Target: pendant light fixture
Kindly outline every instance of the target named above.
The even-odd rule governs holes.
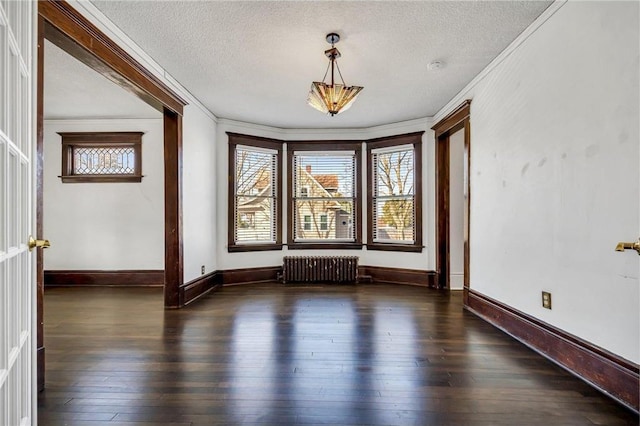
[[[340,39],[339,35],[335,33],[331,33],[326,36],[327,42],[331,44],[331,48],[325,51],[325,55],[329,58],[329,64],[321,82],[313,82],[308,96],[307,103],[314,108],[326,114],[333,116],[349,109],[352,105],[363,87],[359,86],[347,86],[345,83],[340,71],[337,60],[341,55],[335,45]],[[334,75],[336,68],[342,83],[335,84]],[[324,82],[330,69],[331,71],[331,78],[329,84]]]

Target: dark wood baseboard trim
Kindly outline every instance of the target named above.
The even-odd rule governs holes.
[[[371,276],[372,282],[422,286],[429,287],[435,287],[437,280],[436,271],[402,269],[359,265],[358,270],[359,276]],[[269,267],[245,268],[241,269],[223,270],[217,272],[221,275],[221,282],[223,286],[272,282],[278,281],[278,277],[282,272],[282,266],[271,266]]]
[[[216,271],[206,274],[180,286],[181,298],[184,302],[184,306],[185,306],[199,299],[213,290],[221,286],[221,275],[219,271]]]
[[[282,273],[282,266],[273,266],[269,267],[262,267],[227,270],[218,271],[220,272],[222,279],[222,286],[244,284],[249,284],[269,282],[276,282],[278,275]]]
[[[164,270],[50,270],[44,272],[44,287],[67,286],[164,286]]]
[[[428,270],[419,270],[373,266],[360,265],[358,272],[359,276],[371,276],[373,283],[384,283],[408,285],[431,287],[435,287],[437,280],[436,272]]]
[[[640,366],[544,322],[473,290],[469,290],[466,309],[508,334],[540,354],[616,400],[636,412],[640,410]]]
[[[44,390],[45,386],[45,347],[38,347],[36,356],[37,368],[38,373],[37,376],[37,391],[40,392]]]

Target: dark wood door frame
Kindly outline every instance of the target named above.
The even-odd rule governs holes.
[[[163,114],[164,124],[164,193],[165,217],[164,302],[165,308],[179,308],[184,305],[183,288],[183,240],[182,217],[182,117],[185,101],[65,1],[39,0],[38,5],[37,87],[36,172],[36,238],[43,239],[43,151],[44,135],[43,131],[44,59],[44,39],[48,40],[115,83],[133,93]],[[37,341],[38,389],[44,389],[44,362],[45,356],[43,324],[43,309],[44,281],[42,252],[38,254],[36,262],[37,293]]]
[[[467,305],[469,286],[469,267],[470,253],[469,246],[470,212],[470,110],[471,100],[466,100],[452,112],[435,124],[432,128],[435,133],[435,161],[436,183],[436,258],[437,284],[438,288],[449,288],[450,284],[450,224],[449,193],[450,187],[449,146],[450,136],[460,130],[464,130],[464,184],[466,194],[463,207],[464,217],[464,301]]]

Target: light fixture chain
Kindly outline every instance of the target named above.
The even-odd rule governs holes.
[[[340,70],[337,60],[336,59],[335,64],[336,66],[341,80],[343,85],[346,86],[346,83],[345,83]],[[333,85],[333,82],[332,83]]]
[[[331,67],[331,62],[329,62],[329,63],[326,70],[322,80],[320,81],[325,82],[325,80],[327,76],[329,69],[330,65]]]

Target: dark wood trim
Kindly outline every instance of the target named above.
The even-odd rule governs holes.
[[[141,183],[143,176],[141,175],[77,175],[75,176],[59,176],[59,177],[63,183]]]
[[[435,124],[431,129],[434,130],[436,139],[444,133],[454,133],[462,128],[463,126],[462,122],[470,116],[470,110],[471,100],[469,99],[463,102],[454,110]]]
[[[425,270],[419,270],[400,268],[393,268],[376,266],[360,265],[358,269],[359,276],[370,276],[373,283],[383,283],[432,287],[436,287],[436,275],[435,271]]]
[[[471,128],[470,117],[468,114],[464,122],[464,138],[463,167],[465,180],[463,183],[466,194],[463,201],[463,211],[464,215],[463,220],[463,259],[464,257],[463,271],[464,275],[463,280],[463,288],[467,290],[470,288],[470,227],[471,223],[470,219],[471,193],[470,175],[471,167],[471,152],[470,148],[471,138]],[[464,297],[463,301],[466,305],[469,297]],[[470,108],[467,107],[467,114]],[[465,294],[468,295],[468,290]]]
[[[362,144],[366,140],[312,140],[308,141],[286,141],[287,145],[287,151],[293,152],[294,151],[316,151],[320,150],[325,151],[340,151],[351,150],[362,151]]]
[[[446,133],[437,138],[435,149],[436,181],[436,207],[435,211],[436,227],[436,262],[438,274],[438,288],[448,288],[450,279],[449,275],[450,267],[450,167],[449,135],[450,134]]]
[[[464,183],[465,193],[463,210],[464,214],[463,226],[464,242],[464,288],[468,289],[470,285],[470,198],[471,194],[470,175],[471,162],[470,157],[470,110],[471,100],[465,100],[462,104],[432,127],[435,133],[436,201],[435,215],[436,219],[436,270],[438,274],[438,288],[449,288],[450,254],[450,222],[449,211],[450,185],[449,148],[450,136],[457,131],[464,129]],[[465,292],[465,302],[467,293]]]
[[[46,351],[44,346],[38,346],[37,349],[36,359],[37,367],[37,391],[40,392],[45,389],[45,369],[46,355]]]
[[[221,281],[223,286],[243,284],[251,284],[269,282],[276,282],[278,277],[282,272],[282,266],[272,266],[268,267],[264,267],[224,270],[218,271],[221,275]]]
[[[315,242],[298,242],[291,245],[287,245],[288,250],[322,249],[320,250],[329,249],[362,249],[363,245],[362,243],[352,242],[333,242],[329,243]]]
[[[637,412],[640,408],[640,366],[531,316],[473,290],[468,290],[469,297],[466,309],[498,328],[596,388],[609,395],[621,403]]]
[[[105,145],[126,146],[136,144],[140,144],[144,132],[134,131],[120,131],[116,132],[57,132],[62,138],[62,143],[65,144],[79,145],[93,147],[101,147]]]
[[[367,210],[367,250],[376,250],[410,252],[422,252],[423,248],[422,231],[423,226],[422,219],[422,177],[423,173],[422,168],[422,138],[424,131],[373,139],[367,141],[367,205],[369,206]],[[376,149],[403,145],[413,145],[414,149],[414,184],[415,240],[413,244],[401,244],[377,242],[373,241],[374,204],[373,159],[372,150]]]
[[[96,182],[141,182],[142,178],[142,140],[143,132],[58,132],[61,137],[62,149],[62,157],[61,179],[63,183]],[[76,148],[133,148],[135,161],[133,173],[129,174],[76,174],[74,161],[75,157],[74,152]]]
[[[288,169],[287,178],[287,229],[288,233],[287,238],[287,245],[288,249],[358,249],[362,247],[362,175],[362,145],[363,141],[345,140],[326,140],[322,141],[287,141],[287,165]],[[354,201],[355,223],[355,241],[339,242],[334,241],[326,242],[298,242],[294,241],[295,230],[294,215],[293,178],[292,174],[294,170],[293,164],[294,154],[295,151],[355,151],[355,167],[356,169],[354,187],[355,196]]]
[[[44,287],[79,286],[162,286],[164,283],[164,270],[46,270],[44,273]]]
[[[183,306],[185,301],[181,299],[180,287],[183,283],[183,235],[182,210],[182,117],[169,109],[164,109],[164,173],[165,189],[164,193],[165,205],[165,283],[164,294],[165,308],[178,308]]]
[[[132,92],[161,112],[166,108],[182,116],[183,107],[188,103],[143,66],[81,14],[65,1],[41,0],[38,3],[38,12],[45,20],[45,35],[47,39],[120,86]]]
[[[423,245],[405,244],[381,243],[367,243],[366,246],[367,250],[374,251],[386,251],[409,252],[414,252],[418,253],[423,251],[424,247]]]
[[[197,296],[192,299],[185,295],[186,304],[201,296],[198,291],[208,292],[220,285],[224,286],[246,284],[252,284],[278,281],[278,277],[282,272],[282,265],[262,267],[220,270],[194,280],[182,286],[183,290],[189,289]],[[366,275],[371,277],[374,283],[383,283],[435,287],[436,283],[436,272],[428,270],[419,270],[360,265],[357,270],[360,276]]]
[[[236,133],[232,132],[226,132],[230,144],[252,146],[272,149],[275,150],[281,150],[285,141],[281,140],[256,136]]]
[[[227,246],[228,252],[241,252],[264,251],[273,251],[282,250],[283,244],[243,244],[229,245]]]
[[[382,137],[366,140],[365,142],[367,145],[367,149],[375,149],[404,145],[415,144],[417,140],[416,138],[419,138],[418,141],[421,142],[425,131],[423,131],[409,133]]]
[[[215,289],[221,287],[221,275],[219,271],[215,271],[197,278],[182,285],[181,290],[182,295],[181,297],[185,306],[192,303],[201,298]]]
[[[272,139],[227,132],[228,138],[228,182],[227,203],[228,207],[227,226],[227,246],[228,252],[238,252],[259,251],[282,250],[282,199],[283,141]],[[267,243],[255,244],[236,244],[235,237],[235,189],[236,184],[235,179],[236,175],[235,166],[236,149],[238,145],[250,146],[254,147],[272,149],[277,151],[276,183],[275,194],[275,211],[276,241],[272,244]]]
[[[44,183],[43,174],[44,150],[43,146],[44,140],[44,51],[45,47],[44,36],[44,18],[39,14],[37,24],[37,66],[36,123],[36,186],[36,239],[45,239],[43,233],[43,203],[44,197],[43,193]],[[43,250],[36,250],[36,296],[37,316],[36,320],[37,360],[37,391],[44,391],[45,379],[45,357],[43,316],[44,312],[44,267]]]

